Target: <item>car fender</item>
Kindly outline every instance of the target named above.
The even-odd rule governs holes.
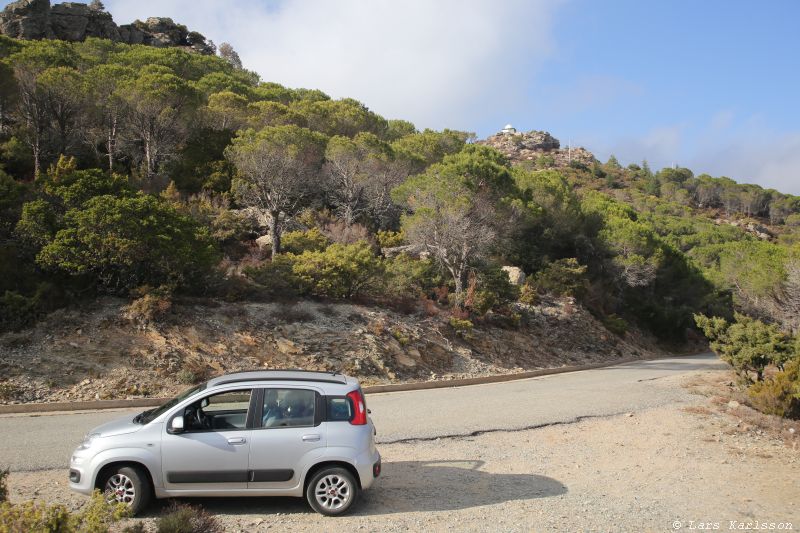
[[[142,464],[148,470],[153,482],[154,488],[161,488],[163,485],[161,477],[161,459],[157,449],[131,448],[121,447],[123,448],[112,448],[99,453],[91,459],[91,470],[93,473],[92,483],[96,483],[97,476],[105,466],[112,463],[125,462],[133,462]]]

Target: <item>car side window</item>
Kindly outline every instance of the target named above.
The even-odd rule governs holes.
[[[314,391],[305,389],[288,389],[270,388],[264,390],[264,398],[262,412],[261,428],[293,427],[314,426],[316,403],[316,395]]]
[[[191,404],[184,409],[184,423],[187,431],[219,431],[241,429],[246,429],[247,415],[252,392],[250,388],[241,390],[227,391],[208,396]]]

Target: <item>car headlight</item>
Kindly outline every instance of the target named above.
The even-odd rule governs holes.
[[[91,447],[91,446],[94,441],[100,435],[97,433],[90,433],[85,436],[83,441],[78,447],[79,450],[85,450]]]

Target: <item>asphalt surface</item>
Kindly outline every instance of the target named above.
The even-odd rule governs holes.
[[[378,443],[390,443],[408,440],[427,440],[442,437],[513,429],[532,428],[573,421],[577,419],[606,416],[642,410],[687,400],[687,393],[680,388],[656,387],[653,382],[661,378],[691,372],[727,369],[712,353],[622,364],[617,366],[508,382],[444,389],[373,394],[366,398],[378,431]],[[70,453],[88,431],[96,426],[119,417],[132,416],[142,409],[119,409],[89,412],[0,415],[0,467],[8,467],[13,471],[32,471],[67,467]]]

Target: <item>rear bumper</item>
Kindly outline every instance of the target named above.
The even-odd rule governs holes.
[[[356,463],[356,467],[358,471],[362,489],[367,489],[372,485],[377,476],[375,473],[375,466],[378,465],[378,476],[380,472],[381,457],[378,451],[374,449],[374,452],[366,452],[359,457]]]

